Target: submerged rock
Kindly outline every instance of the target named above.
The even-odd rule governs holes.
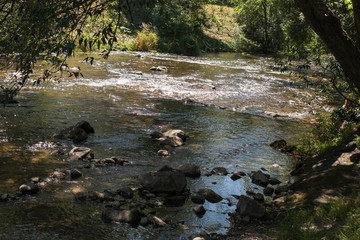
[[[114,222],[127,223],[131,225],[133,227],[137,227],[140,223],[141,219],[141,215],[140,211],[134,209],[132,210],[117,210],[112,208],[108,208],[103,211],[102,216],[103,221],[107,223]]]
[[[176,207],[184,205],[184,204],[186,200],[186,196],[182,195],[177,195],[179,196],[170,196],[166,197],[164,201],[164,205],[169,206]]]
[[[100,202],[107,201],[114,201],[114,198],[112,197],[107,194],[102,193],[95,191],[90,191],[86,192],[80,192],[75,195],[75,199],[79,201],[96,201]]]

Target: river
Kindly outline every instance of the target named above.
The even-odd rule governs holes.
[[[233,182],[229,176],[204,176],[214,167],[225,167],[229,172],[238,171],[250,172],[265,168],[270,175],[285,182],[294,163],[291,157],[273,150],[269,145],[273,140],[284,139],[291,143],[297,142],[309,129],[308,121],[313,118],[311,105],[323,110],[325,99],[317,95],[315,91],[295,82],[286,74],[271,70],[274,60],[270,58],[238,54],[205,54],[199,57],[189,57],[156,53],[138,53],[116,52],[106,60],[97,54],[92,65],[83,61],[86,55],[80,55],[69,60],[70,64],[81,69],[83,77],[76,79],[65,79],[60,82],[49,81],[23,90],[17,98],[21,103],[0,109],[0,193],[15,193],[19,186],[35,175],[45,179],[55,168],[64,169],[77,167],[82,163],[69,161],[50,153],[59,148],[69,151],[74,144],[67,141],[54,142],[51,137],[55,132],[86,119],[96,130],[85,143],[75,145],[92,148],[96,158],[116,157],[126,159],[131,165],[83,169],[83,177],[75,181],[67,179],[56,184],[47,185],[34,197],[18,201],[0,202],[0,239],[185,239],[194,232],[202,231],[224,233],[229,226],[228,213],[234,211],[237,200],[232,196],[244,194],[248,191],[261,192],[261,188],[251,183],[247,176]],[[206,214],[200,218],[193,213],[192,208],[196,205],[188,199],[183,207],[165,207],[157,209],[156,215],[170,222],[166,228],[142,227],[132,228],[119,224],[105,224],[101,219],[104,204],[76,202],[73,195],[80,191],[95,191],[115,190],[122,186],[138,187],[137,175],[157,169],[165,165],[175,167],[185,163],[193,163],[202,167],[202,177],[198,179],[188,179],[188,188],[192,194],[201,188],[211,188],[225,199],[219,203],[205,203]],[[190,137],[183,147],[177,148],[169,158],[156,156],[160,147],[150,137],[150,132],[182,128]],[[149,69],[154,66],[165,66],[167,71],[158,73]],[[177,221],[185,221],[180,227]]]

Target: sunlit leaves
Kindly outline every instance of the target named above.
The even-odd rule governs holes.
[[[348,9],[353,9],[353,7],[352,0],[344,0],[345,3],[348,7]]]

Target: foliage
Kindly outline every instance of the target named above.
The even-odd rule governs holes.
[[[135,44],[134,48],[131,50],[142,51],[157,50],[158,38],[158,37],[155,31],[148,25],[145,25],[144,23],[143,29],[137,33]]]
[[[198,37],[202,32],[201,28],[205,20],[205,16],[202,7],[202,1],[187,1],[179,0],[177,1],[165,2],[156,6],[152,14],[152,24],[157,28],[159,40],[158,45],[160,51],[184,54],[189,55],[197,55],[200,51],[198,43]]]
[[[281,224],[279,234],[279,239],[345,239],[360,239],[360,222],[358,221],[360,217],[360,194],[356,194],[355,196],[348,198],[343,197],[327,205],[316,206],[312,209],[303,209],[293,210],[287,213]]]
[[[296,152],[300,159],[306,159],[318,155],[327,151],[332,147],[337,146],[341,144],[349,138],[353,132],[353,128],[359,120],[357,115],[354,109],[348,109],[340,108],[330,113],[326,113],[318,118],[315,126],[308,137],[303,139],[301,144],[296,147]]]
[[[282,17],[280,12],[275,4],[275,2],[270,0],[260,0],[252,1],[244,0],[239,2],[238,11],[239,15],[238,19],[239,23],[244,25],[243,32],[246,38],[251,40],[259,44],[262,52],[266,53],[270,51],[276,51],[283,48],[282,44],[283,45],[285,41],[284,33],[281,28]]]

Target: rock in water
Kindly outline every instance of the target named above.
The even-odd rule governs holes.
[[[236,210],[242,216],[247,216],[253,219],[258,219],[264,217],[264,216],[266,212],[265,207],[256,201],[246,196],[242,195],[239,199]]]
[[[78,160],[89,161],[93,159],[94,159],[94,155],[93,151],[89,148],[83,147],[74,147],[69,153],[69,160]]]
[[[228,171],[223,167],[215,167],[211,172],[212,174],[217,175],[222,175],[226,176],[228,173]]]
[[[206,212],[206,210],[203,205],[201,205],[194,207],[193,210],[195,213],[196,214],[201,216],[205,214]]]
[[[172,170],[168,170],[166,171],[151,172],[140,175],[139,178],[140,184],[147,190],[153,193],[164,193],[177,195],[181,193],[186,189],[187,183],[185,175],[183,172]]]
[[[201,176],[201,172],[200,167],[192,164],[186,164],[179,166],[177,169],[185,174],[185,176],[193,178],[197,178]]]
[[[260,171],[258,171],[251,174],[251,176],[252,182],[258,185],[265,187],[269,184],[269,177],[265,174]]]
[[[200,204],[204,204],[206,199],[205,198],[203,195],[197,194],[192,196],[191,195],[191,200],[193,203]]]
[[[223,199],[223,198],[212,190],[210,189],[200,189],[198,192],[198,194],[204,196],[204,198],[208,201],[212,203],[216,203],[222,201]]]
[[[81,121],[76,124],[60,131],[52,136],[55,138],[65,140],[71,140],[75,143],[83,142],[87,140],[88,136],[88,134],[94,133],[94,130],[92,126],[86,121]]]
[[[187,135],[182,130],[172,129],[173,130],[169,130],[163,133],[155,132],[151,134],[152,138],[159,141],[162,146],[164,146],[168,145],[174,147],[178,147],[183,145],[187,138]]]
[[[22,184],[19,188],[20,193],[23,194],[35,194],[39,192],[40,190],[38,186],[33,183],[29,183],[25,184]]]
[[[81,177],[82,175],[82,173],[77,169],[71,169],[70,176],[72,179],[76,179]]]
[[[94,133],[95,132],[93,127],[91,126],[89,122],[83,120],[74,125],[74,128],[78,128],[82,129],[88,134]]]

